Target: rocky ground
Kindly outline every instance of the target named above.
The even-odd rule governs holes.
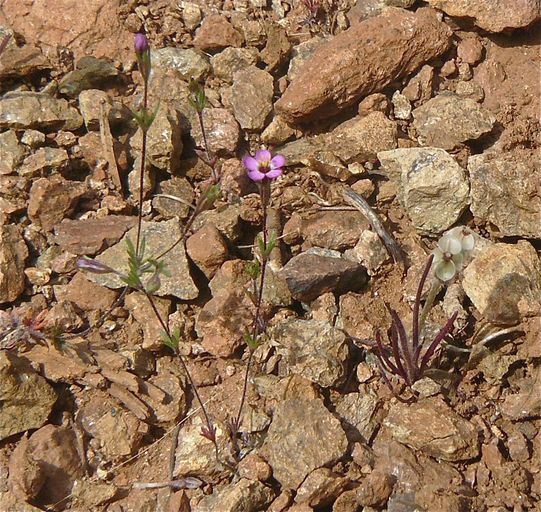
[[[485,0],[95,0],[91,2],[1,0],[0,36],[12,35],[0,59],[0,511],[57,510],[118,512],[393,511],[536,511],[541,497],[540,451],[541,213],[539,145],[539,0]],[[190,101],[189,79],[203,83],[210,104],[203,113],[210,153],[217,156],[222,178],[220,199],[197,218],[186,241],[164,258],[172,276],[163,280],[156,307],[182,334],[181,349],[216,426],[222,464],[216,461],[212,443],[200,434],[204,419],[177,358],[162,344],[161,327],[142,293],[131,291],[120,297],[122,283],[110,275],[88,275],[77,270],[76,259],[85,254],[117,267],[125,260],[126,237],[135,237],[141,138],[129,111],[142,103],[142,83],[133,50],[133,35],[144,29],[151,41],[153,70],[149,101],[160,108],[149,134],[149,166],[144,189],[144,231],[150,253],[158,254],[176,238],[211,171],[203,157],[204,139]],[[456,312],[455,330],[408,402],[398,400],[382,379],[372,341],[392,324],[387,302],[411,330],[411,312],[421,272],[440,235],[458,224],[469,227],[477,238],[471,260],[438,295],[425,329],[434,333]],[[264,300],[268,334],[256,352],[244,418],[241,461],[232,461],[225,423],[237,411],[248,353],[244,337],[254,312],[246,266],[262,221],[257,187],[248,180],[240,158],[263,145],[287,157],[287,169],[273,187],[268,226],[279,236],[279,247],[271,255]],[[395,259],[365,217],[343,196],[346,189],[364,197],[402,251]],[[178,487],[148,485],[167,481],[177,479]]]

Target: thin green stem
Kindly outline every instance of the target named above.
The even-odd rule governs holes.
[[[184,371],[205,418],[206,424],[208,429],[210,430],[214,427],[205,405],[199,393],[198,388],[190,372],[184,357],[177,350],[177,355]],[[146,297],[160,325],[169,338],[171,338],[172,334],[167,324],[162,317],[155,303],[153,296],[147,292],[143,287],[142,290]],[[214,444],[217,460],[219,460],[218,446],[216,440],[214,440]]]
[[[255,311],[251,335],[253,340],[256,340],[260,333],[261,315],[261,311],[263,300],[263,294],[268,260],[267,249],[268,238],[267,219],[267,210],[270,197],[270,182],[264,180],[261,185],[260,192],[262,207],[263,224],[262,229],[264,251],[261,255],[261,270]],[[248,358],[243,383],[243,388],[239,408],[234,425],[233,440],[235,450],[236,448],[236,435],[240,427],[243,411],[246,400],[250,375],[255,349],[251,347]]]
[[[144,189],[144,175],[146,167],[147,137],[147,127],[142,127],[142,143],[141,158],[139,184],[139,194],[138,217],[137,223],[136,248],[136,255],[139,256],[140,248],[142,224]],[[145,78],[143,89],[143,111],[146,116],[148,105],[148,82]]]

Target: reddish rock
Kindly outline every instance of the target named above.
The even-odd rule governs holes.
[[[123,0],[93,0],[89,2],[82,2],[78,0],[57,0],[52,2],[47,0],[37,0],[30,2],[15,0],[7,0],[2,3],[2,15],[0,15],[0,23],[23,35],[26,42],[43,47],[46,52],[55,57],[61,47],[69,48],[75,55],[76,60],[84,55],[92,55],[96,57],[125,58],[133,54],[133,35],[127,31],[120,15],[120,7],[124,4]]]
[[[51,68],[50,64],[38,48],[30,45],[25,45],[21,47],[13,46],[8,46],[2,55],[2,60],[0,63],[0,79],[19,77],[26,77],[40,71]]]
[[[434,10],[422,7],[414,13],[397,9],[388,9],[381,15],[353,26],[318,48],[312,57],[306,62],[275,107],[290,120],[305,121],[331,116],[365,96],[380,91],[394,81],[410,74],[427,62],[445,52],[449,46],[451,31],[446,25],[438,20]]]
[[[481,42],[478,38],[474,37],[468,37],[462,40],[461,40],[457,47],[457,56],[461,61],[471,65],[475,65],[481,60],[483,53],[483,46]]]
[[[84,274],[79,272],[73,278],[68,285],[61,299],[67,300],[73,303],[81,309],[85,311],[91,311],[98,310],[105,311],[111,307],[117,296],[116,292],[108,289],[92,282],[87,279]]]
[[[239,47],[243,44],[243,37],[229,22],[224,16],[213,14],[205,17],[201,26],[196,33],[193,43],[195,47],[206,51],[219,50],[230,46]]]
[[[472,19],[477,26],[491,32],[501,32],[510,28],[520,28],[528,26],[541,18],[540,4],[539,0],[428,0],[428,3],[435,8],[441,9],[450,16]]]
[[[376,470],[369,474],[366,478],[361,481],[361,485],[357,490],[357,503],[365,507],[376,507],[380,508],[384,507],[389,498],[393,489],[394,482],[394,478],[386,472]]]
[[[286,282],[293,298],[305,302],[309,302],[326,292],[332,292],[343,293],[359,289],[367,280],[366,269],[360,264],[340,258],[306,252],[294,257],[287,263],[279,274]]]
[[[25,261],[28,256],[28,250],[18,228],[13,225],[5,225],[0,227],[0,304],[16,300],[24,291],[25,283],[25,276],[24,271],[25,265]]]
[[[188,238],[186,245],[187,252],[189,256],[205,275],[209,279],[211,279],[227,258],[228,250],[226,242],[218,229],[213,224],[207,223],[202,228]]]
[[[44,504],[55,504],[70,494],[76,480],[84,476],[84,471],[77,447],[75,434],[71,428],[48,424],[33,434],[30,439],[19,444],[11,456],[9,470],[9,484],[14,493],[22,499],[29,500],[37,499]]]
[[[111,246],[120,240],[127,230],[136,224],[136,217],[124,216],[109,216],[101,218],[78,220],[71,220],[67,219],[55,227],[55,236],[54,241],[65,250],[73,254],[80,255],[94,255]]]
[[[202,345],[206,351],[219,357],[230,357],[243,343],[245,333],[249,331],[252,322],[254,306],[244,290],[238,290],[232,291],[224,290],[205,304],[196,321],[196,330],[198,335],[202,337]]]
[[[49,231],[64,218],[72,213],[79,199],[85,192],[86,188],[83,183],[65,180],[60,175],[56,175],[49,178],[41,178],[34,182],[30,192],[28,207],[28,215],[31,221],[41,226],[44,230]]]
[[[268,463],[261,457],[253,452],[242,459],[238,466],[239,476],[250,480],[258,480],[263,482],[269,479],[272,475],[272,470]]]

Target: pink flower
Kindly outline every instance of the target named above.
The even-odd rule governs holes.
[[[255,158],[250,155],[246,155],[243,159],[243,164],[247,169],[249,178],[253,181],[260,182],[264,180],[264,179],[273,180],[282,175],[282,168],[285,164],[285,156],[277,154],[273,158],[270,151],[264,149],[256,151]]]
[[[150,47],[149,42],[146,36],[142,33],[137,33],[134,38],[134,44],[135,52],[140,55],[148,51]]]

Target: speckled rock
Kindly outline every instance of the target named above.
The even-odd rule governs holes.
[[[272,76],[265,71],[261,70],[254,65],[234,73],[233,79],[231,103],[235,117],[243,129],[254,130],[259,130],[263,128],[266,120],[272,109],[272,99],[274,91]]]
[[[185,80],[201,80],[210,72],[211,68],[208,57],[201,51],[191,48],[186,49],[184,48],[166,47],[158,49],[151,50],[151,60],[153,68],[174,69],[178,71]]]
[[[456,148],[462,143],[476,139],[490,132],[494,126],[496,118],[490,111],[482,107],[476,101],[450,93],[443,93],[428,101],[413,111],[414,120],[413,124],[419,135],[419,142],[424,146],[432,146],[450,150]]]
[[[469,187],[465,172],[447,152],[438,148],[404,148],[378,153],[378,157],[382,165],[391,178],[398,186],[398,197],[416,229],[422,234],[440,234],[455,223],[469,204]]]
[[[38,428],[46,423],[57,398],[56,394],[46,380],[35,372],[26,360],[20,358],[8,351],[0,351],[0,395],[2,402],[2,407],[0,411],[0,440],[4,439],[15,434]]]
[[[36,177],[45,175],[49,173],[59,172],[67,166],[70,160],[68,154],[65,149],[48,147],[43,147],[26,157],[18,169],[18,175],[26,177]]]
[[[257,51],[252,48],[240,48],[228,47],[221,52],[213,56],[210,61],[214,76],[222,79],[228,82],[232,82],[234,73],[238,71],[254,65],[257,63],[258,57]]]
[[[318,468],[309,474],[299,488],[294,499],[296,503],[304,503],[314,508],[330,505],[341,492],[345,489],[349,482],[347,478],[341,476],[333,472],[327,468]]]
[[[224,108],[206,108],[203,112],[203,119],[208,147],[211,153],[223,154],[231,154],[236,151],[240,135],[239,125],[231,112]],[[192,122],[191,134],[198,146],[204,149],[204,142],[199,122]]]
[[[153,122],[148,132],[147,137],[147,157],[149,162],[154,166],[169,173],[174,174],[178,167],[183,147],[181,132],[180,114],[176,109],[161,105]],[[139,129],[130,141],[133,151],[139,155],[142,147],[142,131]]]
[[[182,300],[190,300],[196,298],[198,294],[198,290],[191,277],[183,243],[178,245],[160,260],[171,270],[171,276],[161,275],[161,286],[155,295],[162,296],[172,295]],[[146,241],[146,256],[157,256],[162,252],[166,250],[179,238],[181,233],[178,219],[172,219],[165,222],[143,222],[142,229],[142,235]],[[136,239],[136,227],[128,232],[120,242],[103,252],[97,259],[121,272],[126,272],[128,267],[126,245],[128,237],[134,244]],[[89,274],[89,278],[99,284],[112,288],[120,288],[125,286],[118,276],[111,274]]]
[[[26,128],[49,130],[75,130],[81,127],[83,123],[83,119],[77,110],[69,105],[65,99],[57,99],[47,94],[23,91],[25,92],[9,92],[0,99],[0,129],[28,129]]]
[[[26,259],[28,256],[28,250],[25,242],[17,226],[13,225],[4,225],[0,227],[0,304],[14,301],[23,293],[25,286],[25,276],[24,272]]]
[[[532,244],[521,240],[516,245],[499,243],[484,248],[464,270],[463,286],[466,293],[479,312],[489,321],[496,324],[516,324],[526,316],[541,314],[541,265]]]
[[[392,437],[398,441],[437,459],[447,461],[458,461],[472,459],[479,455],[479,443],[477,427],[457,414],[440,398],[429,398],[410,404],[396,402],[391,406],[388,416],[384,419],[384,424],[390,431]]]
[[[272,337],[276,344],[276,352],[281,355],[289,373],[301,375],[325,388],[339,385],[344,379],[346,375],[349,352],[345,334],[328,323],[324,321],[293,319],[288,319],[276,326],[273,332]]]
[[[18,165],[23,159],[25,154],[25,150],[24,146],[20,144],[16,134],[14,130],[8,130],[0,135],[0,175],[7,175],[13,173]]]
[[[226,486],[221,490],[205,497],[192,508],[192,512],[214,512],[218,510],[221,512],[256,512],[268,509],[266,508],[275,497],[274,490],[255,480],[242,479],[232,485]]]
[[[322,137],[324,146],[328,150],[332,152],[345,163],[376,161],[376,154],[381,151],[391,150],[397,148],[397,128],[396,123],[390,120],[381,112],[372,112],[365,116],[357,116],[341,124],[328,134]]]
[[[281,401],[276,408],[261,454],[266,458],[273,469],[273,476],[281,484],[283,488],[296,489],[310,472],[318,468],[331,465],[343,456],[347,449],[347,439],[339,421],[327,410],[321,400],[300,400],[296,399]]]
[[[450,16],[464,18],[472,19],[477,26],[485,30],[492,32],[501,32],[507,29],[526,27],[540,19],[540,4],[538,0],[527,0],[521,1],[509,0],[428,0],[429,4],[434,7],[440,9]]]
[[[480,221],[488,223],[496,228],[495,236],[519,236],[529,238],[541,238],[541,197],[536,193],[541,177],[541,170],[536,159],[527,154],[517,159],[513,153],[494,152],[471,156],[468,161],[468,170],[470,174],[471,192],[471,210],[474,216]]]

